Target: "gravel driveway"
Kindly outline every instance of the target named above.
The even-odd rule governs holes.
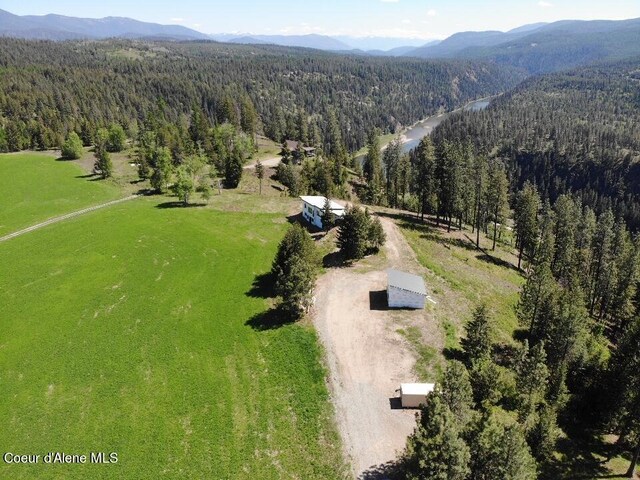
[[[325,347],[330,375],[329,381],[335,407],[337,420],[346,453],[351,461],[354,475],[359,477],[378,466],[395,459],[403,449],[408,435],[413,431],[416,411],[398,409],[393,399],[397,397],[400,383],[416,381],[413,369],[416,360],[410,347],[398,332],[398,315],[402,316],[403,324],[425,323],[425,311],[387,311],[386,306],[386,268],[395,267],[421,273],[421,269],[405,239],[391,220],[382,219],[387,238],[386,250],[387,266],[376,271],[359,272],[357,267],[333,269],[319,279],[316,291],[316,301],[313,318],[316,329]]]

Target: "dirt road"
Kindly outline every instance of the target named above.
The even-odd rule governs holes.
[[[363,477],[369,471],[379,465],[395,459],[405,446],[407,436],[412,432],[415,424],[415,411],[398,409],[393,399],[397,397],[400,383],[416,381],[413,371],[415,358],[411,348],[398,332],[400,316],[403,325],[425,323],[425,311],[386,311],[386,268],[393,267],[421,273],[421,269],[405,239],[391,220],[381,219],[388,239],[385,248],[387,266],[367,272],[357,267],[333,269],[320,279],[317,286],[314,313],[314,323],[326,350],[332,394],[338,423],[347,455],[351,460],[355,477]]]
[[[113,205],[138,198],[140,194],[136,194],[130,196],[112,201],[86,208],[63,215],[51,218],[47,220],[15,232],[0,237],[0,242],[2,242],[49,225],[62,221],[93,211]]]
[[[266,159],[260,161],[264,167],[275,167],[279,164],[281,160],[281,156],[277,156]],[[244,166],[243,169],[254,169],[257,162],[257,160],[256,160]]]

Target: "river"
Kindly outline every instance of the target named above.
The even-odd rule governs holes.
[[[497,98],[495,97],[488,97],[470,102],[463,107],[452,111],[428,117],[399,132],[403,140],[403,151],[407,152],[415,148],[423,137],[430,134],[434,128],[454,113],[461,110],[476,111],[481,110],[487,107],[492,99]],[[364,161],[364,154],[356,157],[356,160]],[[387,147],[383,144],[382,149]]]

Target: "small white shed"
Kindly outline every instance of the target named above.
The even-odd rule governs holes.
[[[392,269],[387,270],[388,280],[387,292],[388,306],[391,308],[405,308],[420,309],[424,308],[427,297],[426,287],[423,278],[420,276]]]
[[[402,383],[400,389],[401,403],[403,408],[417,408],[426,403],[428,394],[434,390],[436,384],[430,383]]]
[[[322,217],[327,199],[323,196],[302,196],[299,198],[303,201],[302,210],[302,214],[305,219],[306,220],[313,225],[321,229],[323,228],[322,221]],[[334,219],[343,217],[345,212],[345,207],[331,200],[329,200],[330,209]]]

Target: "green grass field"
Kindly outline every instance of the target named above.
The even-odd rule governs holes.
[[[321,351],[313,328],[301,323],[264,330],[256,327],[270,303],[251,287],[256,276],[267,272],[287,224],[282,213],[227,212],[216,210],[216,201],[223,205],[224,196],[211,199],[211,207],[169,208],[168,198],[145,197],[52,225],[0,244],[0,423],[0,451],[24,454],[118,452],[116,465],[7,465],[0,461],[0,478],[344,478],[346,470],[327,392]],[[32,162],[34,179],[52,163],[63,186],[38,195],[28,216],[12,205],[3,207],[16,227],[75,207],[56,200],[56,192],[66,199],[65,188],[75,193],[78,204],[99,199],[76,188],[75,180],[83,187],[94,187],[77,178],[74,166],[41,158]],[[26,192],[32,190],[25,171],[22,180]],[[2,157],[4,168],[15,163]],[[109,188],[100,191],[108,200]]]
[[[115,199],[121,196],[120,189],[109,182],[95,181],[85,177],[86,173],[76,162],[60,161],[49,155],[32,153],[0,155],[0,191],[2,195],[0,199],[0,236],[7,234],[57,215],[63,214],[89,206]]]

